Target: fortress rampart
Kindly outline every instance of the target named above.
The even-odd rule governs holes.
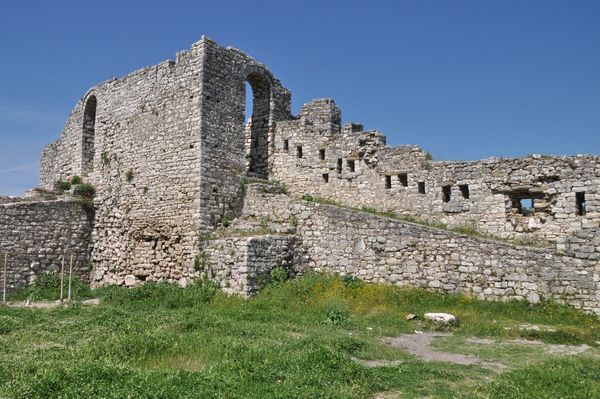
[[[112,284],[132,286],[152,281],[176,282],[182,285],[207,273],[228,291],[252,296],[260,286],[261,277],[278,267],[292,268],[301,273],[311,269],[350,274],[372,281],[414,285],[449,291],[464,291],[490,299],[527,299],[552,298],[598,313],[600,292],[598,228],[600,221],[600,157],[589,155],[565,157],[535,155],[514,159],[492,159],[464,162],[437,161],[418,146],[387,147],[385,134],[356,123],[342,123],[342,112],[331,99],[318,99],[303,106],[298,116],[291,114],[291,95],[267,68],[239,50],[221,46],[205,37],[172,60],[93,86],[72,110],[59,139],[45,148],[41,157],[40,188],[52,192],[58,182],[80,177],[96,189],[90,218],[83,218],[74,201],[50,202],[36,198],[0,198],[0,247],[13,251],[27,247],[27,256],[14,254],[10,269],[16,285],[29,282],[32,275],[57,268],[61,236],[69,226],[70,247],[78,247],[78,260],[90,264],[89,278],[94,286]],[[389,211],[405,219],[467,229],[493,238],[487,240],[358,212],[353,207]],[[328,198],[345,207],[322,206],[298,200],[304,194]],[[291,196],[255,191],[270,181],[285,186]],[[252,89],[252,117],[245,122],[246,84]],[[40,223],[43,239],[28,239],[36,223]],[[537,244],[540,248],[514,246],[503,239]],[[247,184],[248,179],[262,182],[255,187]]]

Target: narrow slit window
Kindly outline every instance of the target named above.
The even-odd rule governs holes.
[[[329,181],[329,175],[328,173],[324,173],[323,175],[322,173],[322,176],[324,183],[328,183]]]
[[[325,149],[321,149],[320,148],[319,153],[320,160],[325,160]]]
[[[303,153],[302,146],[297,146],[297,157],[299,158],[303,158]]]
[[[469,187],[467,184],[462,184],[464,185],[459,185],[459,188],[461,192],[462,197],[466,199],[469,199],[470,196]]]
[[[577,192],[576,194],[576,198],[577,216],[585,216],[587,211],[586,206],[585,192]]]
[[[443,186],[442,188],[442,192],[443,202],[447,203],[451,201],[452,194],[451,190],[451,186]]]
[[[425,194],[425,182],[418,182],[418,193],[421,194]]]
[[[355,161],[353,160],[348,160],[347,162],[347,166],[350,172],[355,172]]]
[[[391,189],[392,187],[392,180],[390,175],[386,175],[385,177],[385,181],[386,189]]]
[[[283,144],[283,150],[287,152],[289,151],[289,141],[288,139],[284,139]]]
[[[343,163],[343,159],[339,158],[337,161],[337,172],[338,174],[342,174]]]
[[[401,173],[403,174],[399,174],[398,177],[400,184],[403,187],[408,187],[408,177],[406,173]]]

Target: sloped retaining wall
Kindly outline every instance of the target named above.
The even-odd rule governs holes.
[[[17,202],[0,204],[0,288],[4,277],[4,253],[8,254],[7,277],[7,287],[9,292],[30,283],[35,276],[47,272],[55,272],[60,270],[63,254],[66,250],[65,270],[68,270],[71,254],[73,254],[74,266],[74,273],[84,279],[88,278],[89,245],[92,227],[88,213],[78,201],[57,201]]]
[[[598,262],[559,254],[556,250],[516,246],[508,243],[484,239],[377,216],[343,208],[304,201],[281,194],[274,194],[260,185],[250,185],[247,190],[244,212],[246,216],[290,222],[297,226],[297,257],[301,271],[311,270],[353,275],[367,281],[424,287],[449,292],[466,292],[481,298],[496,300],[525,299],[535,302],[548,297],[600,315],[600,266]]]

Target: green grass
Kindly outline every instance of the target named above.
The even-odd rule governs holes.
[[[75,303],[68,307],[49,310],[0,307],[0,398],[371,398],[380,392],[391,392],[402,398],[450,398],[455,397],[510,398],[549,397],[556,390],[561,397],[596,398],[600,391],[598,358],[580,355],[566,358],[554,356],[531,356],[531,362],[514,361],[505,355],[501,360],[513,365],[503,375],[477,366],[463,366],[445,363],[426,363],[397,349],[386,346],[380,338],[421,330],[441,329],[421,319],[426,311],[448,311],[459,317],[459,325],[447,328],[461,339],[469,336],[494,337],[500,341],[514,337],[531,338],[531,332],[522,331],[517,327],[525,322],[552,326],[557,332],[536,332],[536,337],[547,343],[585,343],[594,347],[590,353],[598,355],[596,340],[600,342],[600,322],[597,318],[569,308],[550,303],[535,305],[520,302],[496,303],[479,301],[466,296],[437,294],[422,290],[361,283],[354,279],[311,275],[267,287],[258,297],[248,300],[225,296],[208,283],[193,285],[185,289],[165,284],[150,284],[134,289],[110,287],[92,292],[101,299],[101,306],[89,307]],[[392,367],[366,368],[352,358],[397,360],[401,363]],[[413,321],[404,320],[407,313],[414,313],[419,317]],[[55,295],[50,286],[43,295]],[[489,359],[501,358],[491,353]]]

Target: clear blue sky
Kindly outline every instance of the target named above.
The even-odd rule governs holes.
[[[204,33],[223,45],[238,47],[269,67],[293,94],[294,113],[304,103],[319,97],[333,97],[342,109],[344,121],[355,121],[387,133],[389,144],[419,144],[437,159],[477,159],[493,156],[519,156],[535,153],[561,154],[600,153],[600,1],[505,0],[489,1],[438,0],[388,1],[190,1],[80,1],[19,1],[3,2],[0,19],[0,194],[20,194],[37,184],[39,154],[44,145],[56,139],[69,112],[88,88],[114,76],[121,76],[139,68],[175,58],[176,52],[187,48]]]

